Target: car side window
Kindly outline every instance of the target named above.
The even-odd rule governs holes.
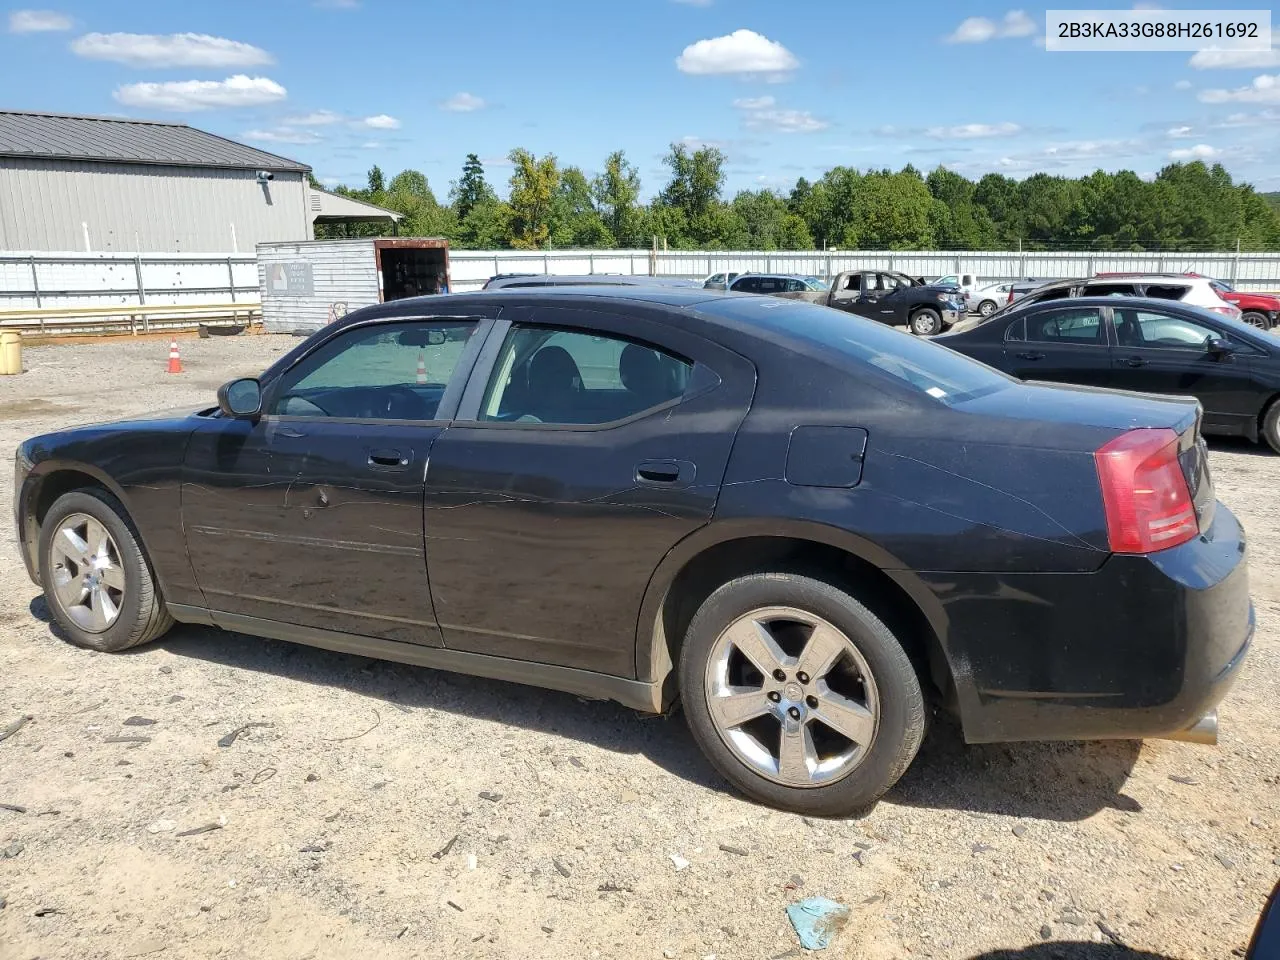
[[[1144,310],[1124,308],[1113,311],[1118,341],[1122,346],[1205,351],[1208,339],[1220,337],[1221,333],[1216,329],[1188,318]]]
[[[435,418],[440,399],[476,326],[473,321],[450,320],[379,324],[355,328],[330,340],[286,372],[272,392],[268,413],[287,416],[346,419],[387,419],[429,421]]]
[[[1138,290],[1134,284],[1115,283],[1087,284],[1082,292],[1082,296],[1133,296],[1138,295]]]
[[[694,364],[652,345],[609,335],[531,325],[515,325],[509,331],[491,375],[478,418],[485,421],[571,425],[602,424],[622,420],[663,405],[684,395]]]
[[[1004,336],[1006,341],[1023,342],[1026,340],[1026,324],[1025,317],[1020,317],[1009,325]]]
[[[1152,284],[1146,286],[1146,296],[1158,299],[1181,300],[1189,293],[1189,288],[1184,285],[1170,285]]]
[[[734,282],[731,287],[732,292],[740,292],[753,293],[758,289],[756,278],[752,277],[743,277]]]
[[[803,292],[806,290],[806,286],[802,281],[794,279],[788,279],[786,282],[786,292],[790,293]]]
[[[1041,311],[1026,317],[1026,341],[1031,342],[1105,345],[1104,327],[1100,309],[1092,307],[1060,307]]]

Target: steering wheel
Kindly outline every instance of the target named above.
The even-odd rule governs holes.
[[[426,401],[411,389],[402,385],[391,385],[384,390],[385,404],[379,403],[389,419],[422,420],[429,419],[433,412]]]
[[[290,394],[281,398],[275,407],[278,413],[289,416],[315,416],[330,417],[330,413],[318,404],[308,398],[298,395]],[[294,405],[304,405],[312,409],[306,410],[293,409]]]

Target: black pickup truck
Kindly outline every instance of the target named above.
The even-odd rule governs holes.
[[[956,286],[927,284],[922,280],[892,271],[859,270],[844,272],[835,277],[826,299],[826,305],[895,326],[906,325],[917,335],[928,336],[936,335],[966,316],[963,292]]]

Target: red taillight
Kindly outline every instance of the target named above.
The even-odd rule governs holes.
[[[1237,318],[1241,315],[1241,311],[1236,306],[1214,306],[1207,308],[1213,312],[1233,318]]]
[[[1147,553],[1175,546],[1198,536],[1198,522],[1188,486],[1178,458],[1178,436],[1172,429],[1134,429],[1112,440],[1094,453],[1100,482],[1111,550],[1118,553]]]
[[[1007,303],[1012,303],[1014,300],[1014,292],[1012,288],[1011,288],[1008,295]]]

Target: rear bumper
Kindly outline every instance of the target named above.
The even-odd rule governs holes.
[[[955,706],[969,742],[1118,738],[1155,738],[1183,734],[1214,709],[1228,691],[1246,656],[1256,622],[1248,591],[1245,537],[1234,515],[1219,503],[1210,529],[1192,542],[1147,556],[1113,555],[1092,574],[930,574],[924,576],[945,610],[944,648],[953,669]]]

